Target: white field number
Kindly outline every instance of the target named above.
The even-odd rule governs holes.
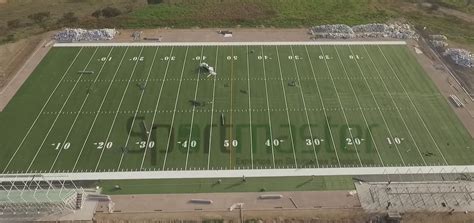
[[[155,146],[155,142],[153,141],[149,141],[147,146],[147,142],[145,141],[140,141],[135,143],[140,146],[138,147],[141,149],[143,149],[147,147],[151,149],[152,148]]]
[[[238,60],[238,56],[227,56],[226,59],[229,60]]]
[[[360,138],[352,138],[354,139],[350,138],[346,138],[346,141],[347,145],[360,145],[362,141]]]
[[[112,57],[102,57],[98,60],[103,62],[107,61],[111,61],[112,59]]]
[[[55,145],[55,150],[59,150],[62,149],[66,150],[70,148],[71,144],[70,142],[66,142],[63,144],[59,142],[59,143],[52,144],[54,147]]]
[[[134,57],[130,59],[133,61],[144,61],[144,57]]]
[[[197,145],[197,141],[195,140],[190,140],[188,143],[188,140],[186,140],[182,142],[177,142],[182,144],[180,145],[185,148],[189,147],[188,146],[188,144],[191,148],[195,148]]]
[[[356,60],[361,59],[363,58],[361,57],[360,56],[356,54],[357,55],[349,55],[349,59],[358,59]]]
[[[404,138],[394,137],[393,139],[389,137],[386,138],[389,145],[395,144],[400,145],[402,143],[403,139]]]
[[[237,147],[238,145],[238,140],[226,140],[228,139],[224,140],[224,147],[228,148],[231,144],[232,146],[233,147]]]
[[[279,146],[281,141],[278,139],[273,139],[273,141],[269,139],[267,139],[265,143],[265,145],[269,147],[273,145],[274,146]]]
[[[264,60],[271,59],[267,56],[265,55],[263,56],[257,56],[257,59],[260,60]]]
[[[330,55],[319,55],[319,59],[321,60],[325,60],[323,59],[327,60],[332,59],[328,56]]]
[[[287,59],[292,60],[299,60],[303,59],[303,58],[297,55],[293,55],[295,56],[291,55],[287,57],[289,58]]]
[[[94,143],[94,145],[98,146],[95,148],[100,149],[104,149],[104,148],[108,149],[112,148],[113,144],[114,143],[110,141],[108,142],[102,142]]]
[[[307,146],[311,146],[313,145],[318,146],[322,144],[320,143],[324,140],[316,138],[314,139],[306,139],[305,141]]]
[[[196,57],[192,59],[197,60],[206,60],[207,57],[205,56],[200,57],[202,56],[196,56]]]
[[[163,60],[168,61],[169,60],[173,61],[177,58],[174,56],[165,56],[163,59]]]

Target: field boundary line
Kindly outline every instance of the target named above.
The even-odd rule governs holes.
[[[262,60],[262,61],[264,77],[266,97],[267,111],[269,125],[270,139],[270,144],[272,152],[272,156],[273,166],[275,169],[275,163],[274,146],[274,142],[273,135],[272,131],[273,131],[271,123],[271,118],[270,111],[268,94],[268,90],[266,76],[266,72],[265,63],[263,59]],[[262,59],[264,56],[264,51],[263,46],[259,46],[261,47],[261,53]]]
[[[212,139],[213,121],[214,112],[215,96],[215,90],[216,86],[217,76],[215,76],[213,81],[214,81],[213,85],[212,104],[211,109],[210,128],[209,140],[208,157],[207,167],[208,171],[210,167],[210,161],[211,153],[212,147],[211,149],[212,143]],[[218,55],[219,46],[216,47],[215,67],[215,71],[217,74]]]
[[[81,53],[83,49],[83,47],[80,48],[80,49],[69,66],[63,74],[61,78],[58,82],[46,101],[30,127],[12,156],[5,167],[4,168],[2,172],[3,174],[7,170],[10,164],[25,141],[34,126],[51,99],[55,92],[62,82],[62,81],[73,65],[78,57]]]
[[[436,147],[438,151],[442,157],[446,165],[448,165],[448,163],[444,155],[441,151],[438,144],[435,140],[433,136],[430,131],[425,122],[421,116],[418,110],[413,101],[409,95],[405,87],[402,83],[400,79],[390,63],[380,47],[381,46],[377,46],[379,50],[383,56],[386,62],[389,66],[392,72],[395,76],[402,88],[405,94],[408,98],[416,113],[418,117],[422,123]]]
[[[112,132],[118,115],[118,111],[119,111],[122,105],[124,99],[129,87],[131,80],[135,73],[135,71],[139,61],[139,59],[137,59],[131,72],[129,80],[122,94],[122,95],[121,99],[117,108],[117,111],[115,115],[108,133],[105,142],[104,140],[104,145],[106,145],[108,144],[110,137],[110,136]],[[97,170],[104,152],[107,148],[104,146],[101,150],[101,152],[95,168],[96,172]],[[139,53],[138,58],[140,58],[143,52],[144,47],[142,47]],[[124,150],[126,149],[125,147]]]
[[[332,142],[336,157],[339,167],[341,167],[340,159],[339,158],[336,145],[334,139],[330,126],[327,113],[322,96],[318,81],[317,82],[316,75],[314,69],[313,62],[312,64],[312,59],[308,51],[307,46],[305,46],[305,50],[308,57],[311,69],[316,87],[316,88],[318,92],[319,98],[321,102],[322,108],[324,115],[327,127],[330,134],[331,142]]]
[[[103,105],[108,95],[110,89],[113,84],[113,82],[112,80],[109,84],[109,85],[98,109],[93,121],[82,146],[80,152],[77,157],[74,165],[72,169],[72,171],[74,171],[80,158],[81,158],[83,150],[84,149],[92,131],[92,130],[95,126],[96,121],[99,115]],[[118,73],[118,72],[122,65],[124,57],[128,51],[129,47],[127,47],[123,54],[119,64],[116,69],[113,77],[112,79],[113,81]]]
[[[70,91],[69,91],[68,95],[62,105],[60,109],[53,122],[49,128],[42,142],[38,148],[26,171],[27,172],[28,172],[35,161],[38,155],[42,149],[51,132],[60,116],[61,116],[61,113],[68,102],[79,82],[79,80],[81,80],[83,76],[82,72],[77,80]],[[87,69],[91,62],[93,58],[96,54],[99,48],[97,46],[94,51],[86,65],[84,67],[83,72]]]
[[[178,87],[178,89],[174,107],[173,112],[171,123],[171,130],[172,131],[174,125],[175,116],[181,88],[182,81],[180,81]],[[166,151],[163,163],[163,170],[165,169],[168,153],[171,141],[172,132],[171,133],[170,131],[168,138]],[[187,60],[188,51],[189,49],[189,45],[186,49],[184,60],[180,77],[181,80],[183,76]]]
[[[68,131],[68,132],[65,138],[62,143],[62,145],[65,145],[74,127],[76,122],[82,111],[82,110],[90,95],[91,94],[87,93],[86,96],[83,101],[79,110],[76,115],[72,124]],[[103,62],[101,67],[92,84],[92,87],[96,82],[96,81],[102,73],[103,68],[104,68],[108,61],[109,60],[107,60]],[[60,148],[49,170],[51,172],[61,153],[63,149],[64,148]],[[108,59],[114,49],[114,47],[112,47],[107,56]]]
[[[185,170],[187,170],[189,156],[189,152],[191,145],[191,141],[193,128],[196,106],[193,106],[192,111],[191,118],[190,129],[189,133],[187,151],[185,165]],[[199,64],[199,66],[198,73],[198,78],[196,78],[196,85],[194,95],[194,101],[196,101],[198,92],[199,82],[200,78],[199,77],[201,74],[201,68]],[[199,63],[200,65],[202,62],[202,60],[204,47],[202,45],[200,56]]]
[[[127,148],[130,138],[133,127],[139,110],[143,97],[144,94],[148,85],[148,80],[154,67],[155,62],[157,53],[158,53],[160,47],[156,47],[150,68],[144,85],[144,89],[142,91],[140,95],[139,101],[135,111],[134,114],[130,129],[127,135],[127,138],[124,147]],[[119,170],[123,160],[124,156],[125,153],[122,153],[121,156],[117,170]],[[149,143],[147,142],[145,146],[145,150],[148,149]],[[138,56],[137,61],[137,63],[140,58]]]
[[[319,169],[319,162],[318,157],[316,151],[316,147],[314,141],[315,140],[313,135],[311,126],[309,118],[308,111],[303,91],[299,73],[298,67],[296,63],[294,51],[292,46],[290,46],[291,51],[293,59],[295,69],[297,76],[299,87],[300,92],[304,107],[304,110],[306,118],[308,125],[310,135],[311,139],[311,143],[313,150],[317,166]]]
[[[277,53],[277,57],[279,69],[280,76],[282,77],[281,82],[281,86],[283,91],[287,117],[289,130],[291,143],[292,146],[294,159],[295,163],[295,167],[298,168],[298,164],[297,162],[295,149],[293,136],[292,129],[291,120],[290,120],[288,104],[287,99],[285,87],[283,81],[283,76],[281,66],[279,53],[278,46],[275,46],[276,51]]]
[[[253,141],[252,122],[252,118],[251,95],[251,91],[250,78],[249,59],[249,47],[247,44],[246,48],[247,58],[246,56],[247,68],[247,72],[248,80],[247,78],[248,90],[248,100],[249,105],[248,107],[249,119],[249,123],[250,141],[250,150],[251,162],[251,166],[252,170],[254,168],[253,153]]]
[[[352,133],[351,128],[348,121],[347,116],[344,110],[344,108],[341,101],[340,96],[333,78],[332,73],[330,69],[325,56],[323,56],[323,59],[328,72],[331,78],[331,81],[333,85],[338,101],[344,118],[347,125],[349,134],[353,141],[354,141],[354,137]],[[353,146],[354,146],[357,157],[361,166],[363,166],[358,150],[355,142],[353,142]],[[327,55],[324,52],[324,51],[321,46],[319,46],[321,51],[323,55]]]
[[[351,80],[348,77],[348,81],[354,97],[355,98],[361,113],[364,121],[366,125],[368,132],[373,143],[379,159],[380,159],[382,166],[386,166],[385,165],[382,158],[381,157],[378,147],[369,125],[365,114],[360,103],[359,97],[356,93]],[[338,51],[336,46],[333,46],[335,50],[340,63],[347,78],[349,75],[340,55]],[[402,159],[402,163],[405,165],[404,161]],[[355,60],[356,60],[356,58],[352,59]]]
[[[247,169],[227,170],[175,171],[133,171],[111,172],[79,172],[69,173],[65,172],[61,173],[41,173],[41,176],[51,180],[113,180],[136,179],[142,180],[145,179],[189,179],[204,178],[211,179],[234,178],[242,178],[243,175],[248,178],[255,177],[285,177],[308,176],[349,176],[372,175],[387,175],[391,174],[400,175],[410,175],[415,173],[419,174],[448,173],[474,173],[474,165],[452,165],[448,166],[415,166],[403,167],[399,166],[381,167],[355,167],[333,168],[303,168],[297,169],[293,168],[283,169]],[[32,177],[38,175],[26,174],[1,174],[0,180],[7,181],[30,181]]]
[[[154,113],[150,127],[150,130],[147,137],[146,145],[150,145],[149,144],[151,138],[151,135],[153,131],[153,126],[155,123],[156,116],[158,107],[160,102],[163,88],[166,81],[162,81],[159,93],[155,104],[155,108]],[[172,47],[170,51],[170,53],[168,57],[169,58],[165,69],[164,78],[162,79],[166,79],[168,72],[169,65],[172,60],[171,61],[172,54],[173,56],[174,47]],[[145,149],[140,167],[141,170],[143,167],[146,156],[148,149]],[[155,142],[155,148],[157,151],[157,146]]]
[[[365,77],[364,72],[363,72],[361,67],[356,58],[354,58],[354,60],[357,66],[359,71],[363,77],[365,83],[376,105],[380,115],[387,129],[389,135],[392,141],[394,138],[394,137],[386,120],[385,117],[382,112],[378,102],[371,88],[369,83]],[[395,149],[396,147],[397,152],[400,157],[403,164],[405,165],[405,162],[402,156],[398,147],[397,143],[394,143]],[[352,55],[355,55],[351,47],[349,46],[350,51]]]
[[[269,45],[273,46],[274,45],[407,45],[406,41],[399,41],[388,40],[384,41],[291,41],[261,42],[138,42],[91,42],[69,43],[56,43],[52,46],[57,47],[62,47],[103,46],[234,46],[253,45],[251,46]]]

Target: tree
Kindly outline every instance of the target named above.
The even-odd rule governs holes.
[[[37,13],[31,14],[27,17],[30,19],[34,22],[38,24],[41,24],[45,22],[50,16],[50,12],[39,12]]]
[[[60,18],[61,22],[66,23],[74,23],[78,21],[79,19],[75,14],[74,12],[67,12],[69,13],[64,13],[61,19]]]
[[[105,18],[115,17],[121,14],[121,11],[119,9],[112,7],[107,7],[103,9],[102,10],[102,16],[107,17]]]
[[[101,15],[102,17],[102,11],[103,10],[99,9],[95,11],[91,14],[91,15],[96,18],[98,19]]]
[[[21,26],[21,22],[20,19],[15,19],[7,21],[7,27],[10,29],[19,28]]]

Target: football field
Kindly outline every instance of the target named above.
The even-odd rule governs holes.
[[[7,173],[82,172],[190,170],[268,169],[299,168],[420,166],[447,165],[469,165],[474,163],[474,141],[452,111],[447,100],[437,89],[405,44],[349,44],[318,43],[270,44],[170,44],[142,45],[138,44],[56,45],[51,50],[0,115],[0,172]],[[201,62],[215,68],[217,75],[210,75],[208,70],[200,67]]]

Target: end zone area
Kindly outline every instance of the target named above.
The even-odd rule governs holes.
[[[104,173],[119,172],[126,175],[150,170],[158,178],[181,173],[192,176],[193,171],[213,174],[217,171],[227,171],[234,176],[238,170],[250,171],[248,175],[284,170],[297,172],[301,168],[306,175],[323,175],[326,170],[342,175],[359,170],[369,172],[376,170],[369,168],[424,167],[436,166],[469,165],[474,162],[473,140],[449,106],[403,42],[301,42],[255,43],[157,43],[135,44],[115,43],[57,44],[47,55],[0,115],[1,130],[0,153],[0,170],[3,174],[30,173]],[[215,68],[217,76],[210,75],[198,65],[204,62]]]

